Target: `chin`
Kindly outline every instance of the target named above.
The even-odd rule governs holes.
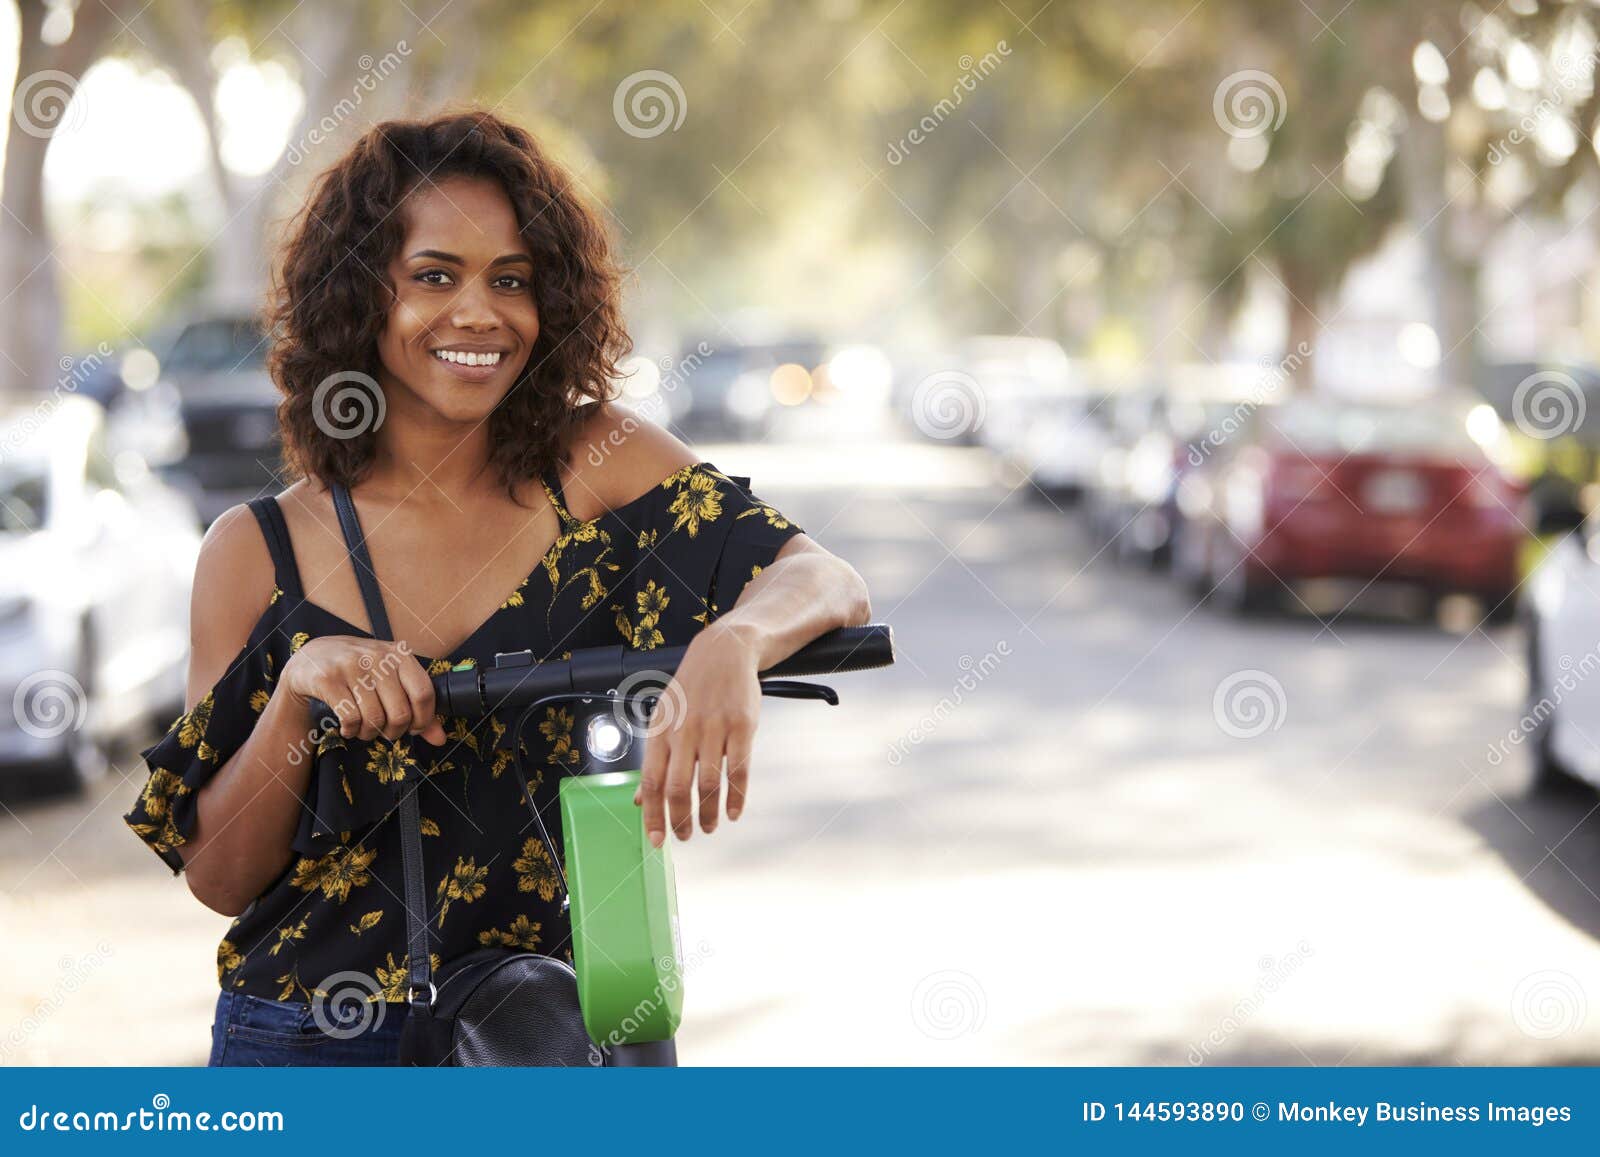
[[[503,398],[504,393],[471,392],[464,390],[430,400],[431,406],[441,417],[453,423],[466,424],[476,424],[486,420]]]

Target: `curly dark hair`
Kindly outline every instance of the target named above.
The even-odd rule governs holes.
[[[581,421],[584,401],[609,399],[619,360],[633,348],[622,318],[620,295],[623,271],[614,258],[603,220],[562,165],[550,158],[528,132],[486,110],[471,108],[423,119],[378,123],[316,180],[306,201],[290,222],[274,267],[266,317],[270,335],[269,369],[284,398],[278,410],[285,462],[292,475],[354,486],[374,461],[376,433],[370,429],[351,437],[333,437],[325,427],[344,433],[329,406],[350,403],[347,393],[318,387],[332,379],[338,387],[352,380],[351,370],[377,379],[379,339],[396,292],[386,270],[406,238],[398,206],[418,182],[462,175],[494,178],[504,187],[534,261],[532,280],[541,329],[522,373],[489,419],[490,466],[513,495],[517,484],[537,477],[562,459]]]

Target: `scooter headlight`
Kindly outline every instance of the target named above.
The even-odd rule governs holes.
[[[590,755],[598,761],[609,763],[620,759],[629,747],[630,736],[627,729],[611,714],[599,714],[590,718],[586,728],[585,746]]]

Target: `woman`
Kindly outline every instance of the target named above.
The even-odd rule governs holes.
[[[549,853],[529,835],[507,718],[451,719],[436,715],[428,674],[528,647],[543,659],[602,644],[644,649],[693,640],[675,678],[681,724],[650,743],[637,799],[652,843],[717,828],[726,761],[726,816],[735,821],[744,807],[759,701],[758,673],[825,631],[869,619],[868,593],[856,572],[665,431],[615,410],[607,393],[629,348],[618,301],[620,278],[597,213],[525,131],[479,111],[376,126],[318,181],[285,244],[276,272],[271,367],[284,397],[278,417],[294,485],[223,514],[207,533],[194,580],[187,711],[145,755],[151,777],[126,820],[208,907],[236,918],[221,945],[211,1064],[395,1064],[407,963],[396,790],[418,780],[432,928],[444,960],[488,944],[571,956]],[[374,639],[329,494],[333,483],[351,488],[396,641]],[[558,774],[572,756],[570,715],[551,709],[522,747],[536,804],[556,823]],[[366,992],[359,1032],[329,1026],[326,1002],[353,984]],[[308,750],[311,698],[337,707],[341,731]]]

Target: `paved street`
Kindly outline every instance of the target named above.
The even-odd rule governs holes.
[[[891,670],[838,677],[841,705],[767,700],[746,818],[676,850],[689,984],[684,1063],[1466,1064],[1600,1061],[1600,896],[1600,823],[1590,798],[1530,799],[1519,754],[1494,765],[1488,755],[1521,710],[1520,636],[1514,627],[1470,635],[1393,619],[1376,597],[1325,629],[1307,615],[1243,624],[1193,604],[1167,580],[1099,558],[1076,519],[1007,491],[979,451],[920,443],[816,442],[761,448],[706,448],[721,469],[740,474],[868,576],[876,618],[893,623],[901,661]],[[128,760],[83,800],[21,806],[0,817],[0,1046],[8,1063],[203,1063],[215,984],[213,949],[227,921],[204,910],[120,823],[143,773]]]

